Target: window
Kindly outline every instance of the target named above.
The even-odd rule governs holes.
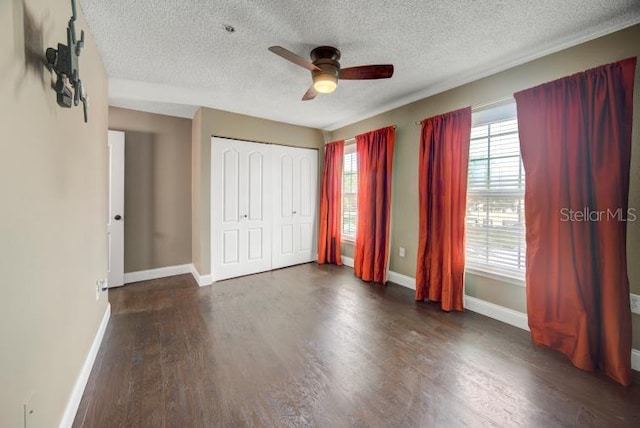
[[[357,226],[357,197],[358,177],[356,144],[345,145],[344,152],[343,179],[342,223],[342,234],[343,240],[351,241],[355,241]]]
[[[471,132],[466,220],[466,262],[471,271],[480,271],[515,278],[520,280],[524,278],[525,268],[524,202],[524,172],[520,154],[517,121],[512,115],[510,118],[474,126]]]

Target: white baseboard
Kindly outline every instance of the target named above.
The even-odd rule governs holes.
[[[395,283],[402,286],[415,290],[415,279],[408,276],[391,271],[388,271],[387,280]],[[353,268],[354,266],[354,260],[353,258],[342,255],[341,260],[342,258],[343,265]]]
[[[99,349],[101,344],[110,318],[111,311],[111,307],[108,302],[104,314],[93,341],[80,372],[77,378],[66,406],[65,411],[59,425],[60,428],[68,428],[72,427],[77,411],[85,389],[88,380]]]
[[[469,296],[465,295],[464,300],[465,308],[469,310],[494,319],[525,330],[530,331],[528,324],[528,319],[527,314]],[[636,371],[640,371],[640,350],[631,349],[631,368]]]
[[[388,271],[387,276],[387,280],[407,288],[414,290],[416,290],[416,283],[415,278],[410,277],[393,271]]]
[[[199,286],[204,286],[211,285],[213,281],[211,274],[201,276],[193,264],[185,264],[183,265],[172,266],[135,272],[127,273],[124,276],[124,283],[126,284],[134,282],[143,281],[190,273],[195,279]]]
[[[517,311],[470,296],[464,295],[464,305],[465,309],[472,311],[522,329],[529,331],[527,314]],[[415,278],[410,277],[393,271],[388,271],[387,280],[410,289],[415,290],[416,286]]]
[[[464,295],[464,305],[466,309],[497,320],[524,330],[529,331],[528,320],[527,314],[498,305],[470,296]],[[393,271],[388,271],[387,280],[413,290],[416,290],[415,278],[410,277]],[[631,366],[633,370],[640,371],[640,350],[632,349],[631,354]],[[342,256],[343,265],[353,268],[354,264],[354,259],[349,257]]]
[[[497,320],[525,330],[529,331],[528,323],[526,314],[498,305],[466,295],[464,297],[464,305],[466,309]],[[415,290],[416,286],[415,278],[392,271],[388,271],[387,280],[410,289]],[[353,259],[348,257],[342,256],[343,263],[347,266],[353,267]]]
[[[161,278],[172,276],[191,273],[192,264],[185,264],[183,265],[171,266],[147,270],[127,273],[124,274],[124,284]]]
[[[632,349],[631,354],[631,365],[632,369],[640,372],[640,350]]]
[[[354,266],[354,259],[343,255],[341,257],[343,264],[344,265],[353,268]]]
[[[471,296],[465,295],[464,298],[464,305],[466,309],[497,320],[522,329],[528,331],[529,331],[528,320],[527,314],[485,301]]]
[[[193,264],[191,264],[190,267],[190,272],[200,287],[211,285],[213,282],[213,276],[210,274],[204,275],[200,275],[200,274],[197,270]]]

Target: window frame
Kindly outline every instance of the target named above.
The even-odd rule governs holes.
[[[344,207],[345,197],[344,184],[346,167],[346,156],[352,154],[357,157],[356,142],[354,141],[350,143],[345,143],[344,147],[343,160],[343,166],[342,177],[343,183],[342,187],[341,210],[341,241],[350,244],[355,244],[357,231],[357,226],[354,234],[352,235],[345,234],[344,229],[344,220],[345,214]],[[355,195],[356,199],[356,211],[354,217],[357,225],[358,216],[357,201],[358,192],[357,189],[357,183]],[[359,169],[358,171],[357,160],[356,162],[356,180],[357,180]]]
[[[520,286],[525,286],[526,270],[526,258],[525,261],[525,265],[522,270],[488,264],[485,265],[474,263],[469,264],[469,258],[467,255],[467,238],[465,238],[465,274],[471,274],[495,280]],[[509,120],[517,120],[516,103],[512,100],[500,105],[478,111],[472,113],[472,128],[492,124]],[[492,192],[497,195],[503,194],[506,195],[512,194],[516,197],[524,198],[524,171],[522,168],[522,156],[519,152],[520,165],[523,185],[521,189],[514,190],[492,191],[488,189],[484,192],[481,190],[471,190],[467,189],[467,205],[469,202],[469,198],[475,196],[489,195]],[[523,206],[519,211],[522,227],[525,228],[524,210]],[[490,145],[488,149],[487,165],[490,166],[491,154],[490,156]],[[526,257],[526,239],[523,246],[524,253]],[[465,228],[467,228],[467,214],[465,211]],[[473,159],[469,158],[469,167]],[[488,144],[490,144],[490,134],[488,134],[489,141]],[[490,244],[489,239],[486,244]]]

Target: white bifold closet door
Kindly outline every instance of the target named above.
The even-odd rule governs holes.
[[[212,142],[212,193],[211,197],[212,257],[212,272],[214,281],[265,271],[271,269],[271,252],[272,216],[270,200],[272,196],[271,175],[269,171],[271,167],[271,153],[267,145],[213,137]]]
[[[274,146],[275,162],[274,186],[273,237],[273,269],[316,260],[317,251],[316,234],[317,166],[317,151],[280,146]]]
[[[211,238],[212,274],[214,281],[260,272],[315,260],[316,254],[317,150],[264,144],[214,137],[212,141],[211,186]]]

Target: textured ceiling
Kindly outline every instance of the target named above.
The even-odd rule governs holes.
[[[81,4],[104,59],[110,81],[110,101],[112,105],[191,118],[198,105],[323,129],[330,130],[564,48],[640,22],[640,0],[490,0],[485,1],[461,0],[438,1],[428,0],[327,0],[323,1],[247,0],[226,1],[212,0],[81,0]],[[281,45],[305,57],[317,45],[334,45],[342,51],[342,67],[380,63],[394,63],[394,78],[378,81],[341,81],[335,93],[306,102],[299,101],[311,83],[309,72],[278,57],[266,49],[273,45]],[[235,26],[235,33],[225,32],[225,25]]]

